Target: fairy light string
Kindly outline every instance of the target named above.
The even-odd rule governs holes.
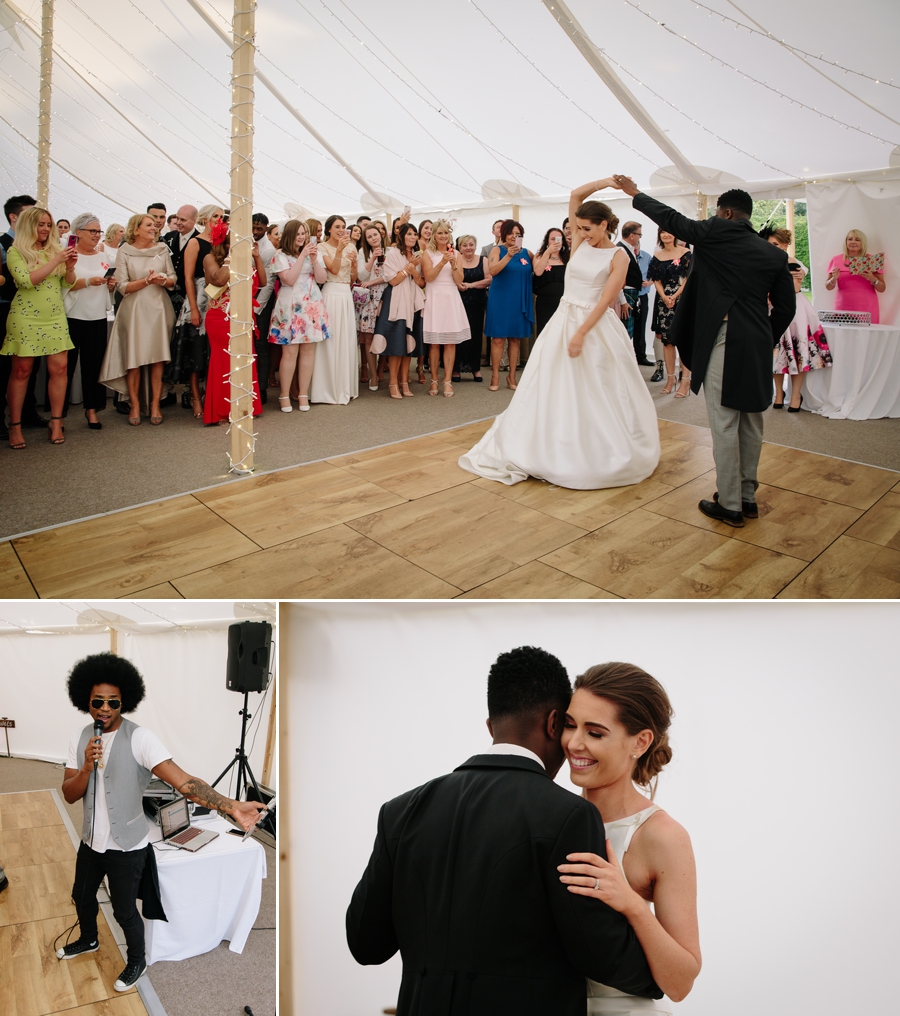
[[[684,42],[716,63],[741,75],[745,78],[775,94],[780,98],[788,100],[790,104],[815,113],[821,118],[826,119],[848,130],[852,130],[887,145],[896,145],[897,141],[891,141],[861,127],[847,123],[836,117],[789,95],[720,58],[693,41],[685,35],[680,34],[658,19],[632,0],[622,0],[622,2],[662,29],[671,36]]]

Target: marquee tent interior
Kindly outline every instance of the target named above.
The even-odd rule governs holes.
[[[279,220],[297,212],[391,213],[411,204],[414,218],[447,210],[483,243],[495,218],[519,210],[531,245],[560,217],[570,187],[617,170],[694,215],[697,190],[713,195],[742,181],[756,196],[807,197],[815,278],[851,226],[868,231],[874,249],[888,251],[888,291],[883,300],[883,322],[896,319],[900,298],[891,265],[897,263],[900,121],[900,84],[891,79],[899,14],[893,0],[860,0],[850,11],[840,0],[790,6],[771,0],[674,0],[673,4],[574,0],[567,7],[616,78],[608,88],[556,21],[552,0],[388,0],[374,9],[355,0],[268,0],[257,9],[257,67],[275,91],[256,81],[254,206]],[[230,52],[218,32],[229,30],[232,5],[225,0],[104,4],[101,0],[56,0],[50,205],[59,216],[91,208],[107,223],[155,201],[228,204]],[[0,135],[4,152],[0,175],[9,194],[32,189],[36,175],[40,0],[0,0]],[[633,96],[655,127],[657,141],[625,109]],[[679,153],[699,174],[700,184],[673,168]],[[830,306],[831,295],[814,293],[817,306]]]
[[[559,656],[572,679],[593,664],[616,659],[640,664],[664,684],[673,703],[673,760],[660,777],[656,801],[689,830],[698,862],[700,934],[705,963],[693,991],[676,1009],[684,1016],[814,1013],[825,1016],[884,1008],[883,971],[893,964],[891,916],[900,898],[894,856],[899,817],[886,803],[882,774],[892,770],[891,719],[899,704],[900,686],[891,679],[897,604],[564,604],[427,604],[327,603],[282,605],[282,723],[289,740],[281,745],[291,776],[291,826],[280,830],[292,885],[293,906],[281,905],[281,948],[290,958],[281,977],[293,976],[294,1012],[357,1016],[395,1005],[400,981],[400,957],[379,966],[358,966],[346,946],[343,915],[370,856],[381,804],[454,768],[491,744],[485,725],[487,672],[498,654],[519,645],[536,645]],[[372,646],[434,647],[433,652],[372,652]],[[769,634],[772,651],[746,652]],[[556,782],[571,791],[565,765]],[[310,714],[329,718],[323,725],[305,722]],[[783,632],[804,633],[802,638],[777,638]]]
[[[240,739],[242,696],[226,689],[227,626],[239,619],[275,621],[275,604],[190,601],[157,601],[143,603],[120,601],[5,602],[0,609],[0,656],[3,660],[0,712],[17,723],[8,733],[12,755],[63,763],[72,732],[84,726],[87,718],[69,703],[64,680],[76,661],[90,654],[110,651],[113,638],[117,654],[132,661],[144,677],[148,694],[129,718],[152,729],[183,769],[211,783],[233,757]],[[271,682],[267,692],[250,694],[247,751],[256,780],[262,783],[265,770],[274,790],[278,762],[265,758],[275,686]],[[233,772],[218,788],[225,793]],[[6,740],[1,741],[0,752],[6,753]]]

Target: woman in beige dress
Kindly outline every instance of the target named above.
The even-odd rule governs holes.
[[[130,218],[125,231],[123,244],[118,250],[116,262],[116,288],[122,297],[99,377],[101,383],[127,396],[130,404],[129,423],[135,427],[141,423],[139,391],[141,367],[150,365],[150,423],[157,426],[163,422],[160,410],[163,367],[170,358],[170,343],[174,322],[174,309],[165,291],[175,287],[176,277],[168,247],[158,240],[154,221],[148,214],[137,214]]]

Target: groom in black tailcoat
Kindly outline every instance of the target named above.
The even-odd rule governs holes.
[[[743,527],[745,518],[757,518],[757,468],[762,444],[763,414],[773,400],[773,350],[796,313],[796,298],[785,252],[761,239],[751,225],[752,197],[743,190],[731,190],[718,197],[716,215],[704,221],[690,219],[638,190],[631,178],[615,175],[616,185],[633,199],[633,206],[666,230],[694,247],[691,267],[669,334],[675,340],[683,364],[692,371],[691,391],[698,393],[703,384],[712,437],[718,489],[711,500],[701,500],[698,507],[705,515],[734,527]]]
[[[399,950],[404,961],[397,1016],[585,1016],[586,976],[630,994],[661,998],[637,938],[625,918],[597,900],[570,893],[559,880],[558,866],[574,851],[593,851],[606,858],[604,826],[596,807],[552,782],[565,757],[559,742],[571,691],[565,670],[556,658],[540,649],[523,647],[499,656],[488,678],[488,726],[494,741],[491,749],[468,760],[456,770],[385,804],[380,813],[374,850],[346,914],[347,939],[352,955],[362,964],[384,963]]]

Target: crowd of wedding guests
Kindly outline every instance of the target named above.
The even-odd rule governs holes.
[[[352,223],[340,215],[272,224],[264,213],[253,214],[254,318],[253,414],[261,415],[269,387],[277,388],[279,410],[307,412],[314,403],[347,404],[358,396],[360,383],[377,392],[387,378],[386,396],[396,400],[412,397],[412,370],[429,395],[450,398],[464,373],[481,383],[483,367],[490,367],[489,391],[499,391],[501,371],[515,391],[522,343],[541,333],[563,296],[573,226],[567,221],[546,231],[537,250],[527,248],[521,222],[500,218],[492,226],[492,242],[478,249],[476,236],[455,236],[449,219],[411,223],[407,211],[390,226],[363,215]],[[79,362],[86,426],[99,430],[109,391],[131,426],[163,424],[163,407],[177,404],[179,385],[182,406],[206,425],[228,423],[230,400],[229,319],[230,239],[227,208],[184,205],[170,215],[162,201],[105,229],[93,212],[56,220],[29,195],[17,195],[3,205],[9,229],[0,239],[0,398],[6,402],[9,447],[24,449],[24,428],[46,428],[52,444],[63,444],[73,379]],[[655,367],[650,382],[666,381],[660,392],[684,399],[690,393],[691,371],[679,367],[670,329],[691,265],[691,250],[674,235],[658,230],[652,255],[642,248],[643,227],[633,220],[621,227],[619,244],[631,257],[618,307],[639,364]],[[798,317],[774,353],[775,408],[784,405],[783,377],[792,379],[789,411],[799,411],[803,374],[832,362],[816,312],[798,300]],[[884,291],[883,272],[850,273],[851,259],[866,254],[866,237],[853,229],[829,269],[827,288],[837,287],[842,308],[865,304],[877,320],[877,293]],[[41,359],[46,362],[46,418],[38,413],[35,384]],[[786,249],[791,239],[788,231],[767,229],[761,235]],[[647,322],[654,337],[655,362],[646,357]],[[791,264],[797,291],[807,266]]]

